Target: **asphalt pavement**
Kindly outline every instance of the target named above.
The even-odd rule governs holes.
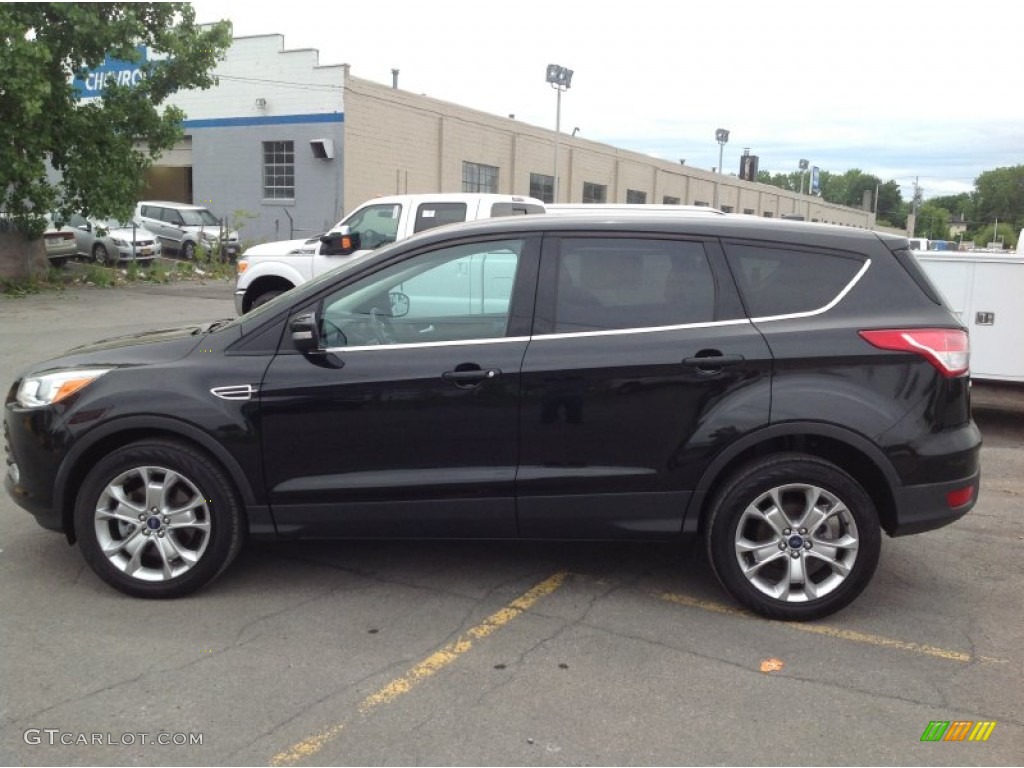
[[[23,765],[907,765],[1019,765],[1024,754],[1024,558],[1024,388],[976,385],[975,414],[985,437],[981,499],[969,516],[939,531],[885,541],[875,580],[852,606],[820,623],[788,624],[757,619],[739,610],[718,585],[699,547],[639,544],[436,542],[303,542],[251,544],[225,576],[192,597],[164,602],[128,598],[104,585],[60,535],[43,530],[4,494],[0,501],[0,764]],[[14,299],[0,297],[0,386],[4,391],[22,368],[81,343],[131,332],[233,316],[230,282],[72,289]],[[922,741],[936,720],[964,740]]]

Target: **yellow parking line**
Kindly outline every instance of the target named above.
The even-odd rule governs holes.
[[[899,640],[861,632],[824,625],[768,620],[773,624],[779,625],[793,630],[817,634],[848,641],[905,651],[946,660],[967,663],[977,660],[985,662],[1003,663],[999,660],[982,656],[976,657],[964,652],[948,650],[929,645]],[[681,605],[722,614],[756,619],[766,621],[750,612],[710,601],[702,600],[683,595],[668,593],[659,593],[662,599]]]
[[[416,665],[405,674],[389,683],[361,703],[357,711],[363,716],[379,705],[389,703],[450,664],[472,647],[473,641],[484,639],[530,608],[540,599],[552,593],[561,586],[568,574],[562,570],[541,582],[466,632],[453,642],[445,646]],[[276,766],[290,765],[320,752],[324,746],[340,734],[346,724],[342,722],[332,726],[312,736],[273,756],[270,764]]]

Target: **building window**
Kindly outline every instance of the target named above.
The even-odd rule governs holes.
[[[696,200],[695,199],[694,205],[704,207],[710,207],[710,203],[706,201]]]
[[[647,192],[642,191],[627,189],[626,200],[626,204],[646,204],[647,200]]]
[[[734,207],[732,206],[727,205],[723,205],[722,204],[721,209],[724,213],[731,213],[734,211]]]
[[[530,188],[529,195],[546,203],[554,203],[554,194],[553,190],[554,184],[554,176],[535,173],[530,173]]]
[[[754,215],[755,213],[755,209],[745,208],[743,211],[744,214],[749,215]]]
[[[583,182],[582,203],[599,204],[603,204],[607,202],[607,185],[596,184],[589,182]]]
[[[763,213],[763,217],[767,218],[771,218],[775,215],[770,211],[766,211]]]
[[[668,205],[681,205],[681,199],[677,197],[669,196],[663,196],[663,204]]]
[[[263,143],[263,198],[268,199],[295,199],[295,168],[294,141],[270,141]]]
[[[463,176],[462,191],[473,193],[498,193],[498,168],[464,161],[463,166]]]

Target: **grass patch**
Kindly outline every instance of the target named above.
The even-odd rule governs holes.
[[[116,277],[114,270],[94,264],[90,264],[86,268],[82,279],[85,284],[90,284],[99,287],[108,287],[113,286],[116,282]]]
[[[46,272],[40,275],[29,278],[0,278],[0,294],[13,298],[19,298],[40,293],[46,291],[63,291],[70,280],[70,276],[58,268],[50,266]]]

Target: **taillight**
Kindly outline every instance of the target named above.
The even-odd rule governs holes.
[[[877,348],[915,353],[928,361],[945,376],[952,377],[969,372],[969,339],[967,333],[960,329],[923,329],[863,330],[859,332],[860,336]]]

